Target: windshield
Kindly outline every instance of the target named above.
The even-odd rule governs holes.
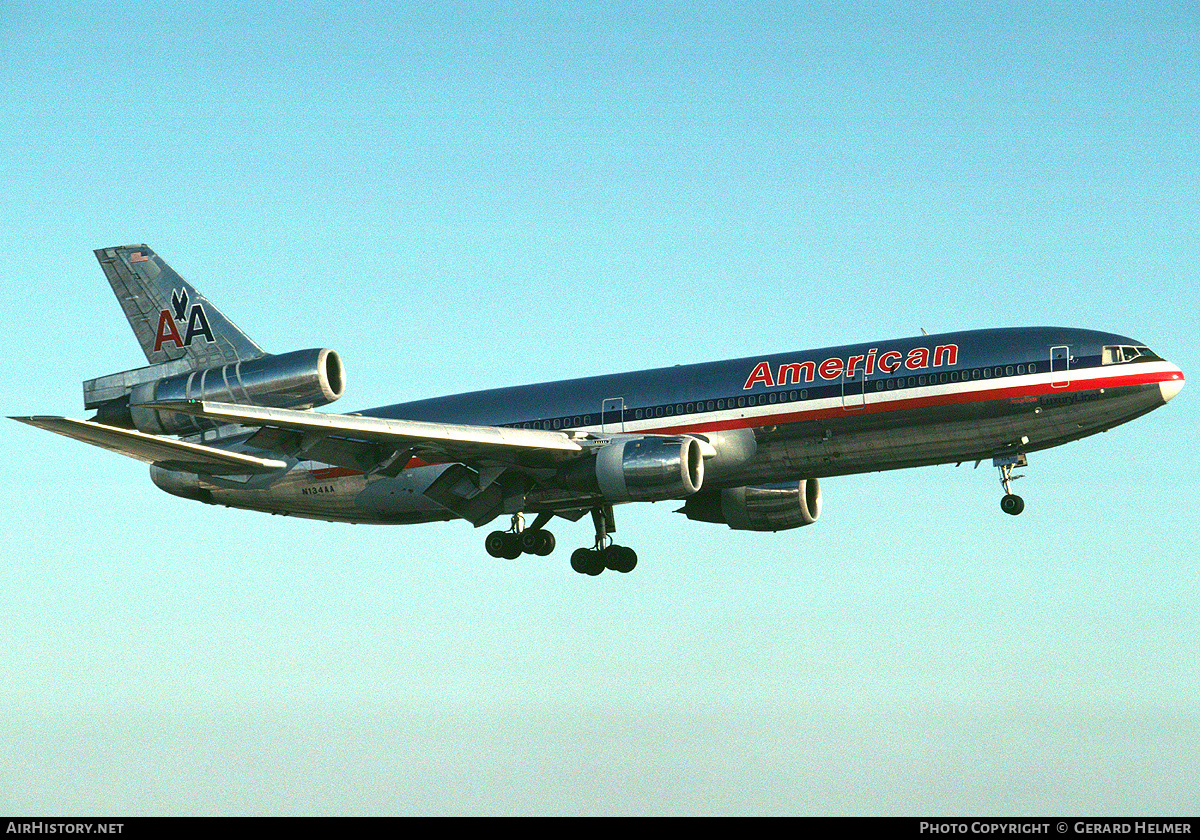
[[[1154,361],[1162,361],[1162,358],[1145,346],[1115,345],[1111,345],[1103,347],[1102,365],[1122,363]]]

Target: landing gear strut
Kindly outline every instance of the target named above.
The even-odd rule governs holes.
[[[1013,494],[1011,485],[1012,481],[1024,477],[1013,473],[1014,468],[1026,467],[1028,463],[1024,454],[993,459],[993,464],[1000,470],[1000,481],[1006,493],[1001,501],[1001,507],[1003,511],[1011,515],[1019,515],[1024,509],[1024,501],[1020,496]]]
[[[614,530],[612,505],[607,505],[592,509],[592,518],[597,532],[593,549],[581,548],[572,553],[571,566],[576,572],[593,576],[598,575],[606,568],[625,573],[631,572],[637,563],[637,556],[633,549],[617,545],[610,540],[609,533]]]
[[[547,556],[554,550],[556,542],[552,533],[543,529],[553,514],[547,513],[540,513],[531,527],[525,528],[522,514],[513,514],[511,527],[508,531],[492,531],[485,540],[485,547],[490,556],[508,559],[515,559],[523,553],[541,556]]]

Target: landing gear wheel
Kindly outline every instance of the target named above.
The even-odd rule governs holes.
[[[1020,514],[1024,509],[1024,500],[1019,496],[1011,493],[1005,495],[1001,501],[1001,507],[1004,512],[1015,516]]]
[[[602,551],[603,563],[605,567],[621,573],[628,573],[635,568],[637,561],[636,553],[632,549],[616,545],[611,545]]]
[[[522,552],[520,534],[510,532],[504,534],[505,540],[505,551],[501,556],[506,559],[516,559],[520,556]]]
[[[604,565],[601,559],[601,553],[585,548],[581,548],[572,553],[571,564],[574,571],[592,576],[598,575],[604,570]]]
[[[520,536],[520,544],[522,552],[542,556],[547,556],[554,550],[556,542],[552,533],[541,530],[525,530]]]
[[[485,548],[490,556],[498,558],[504,557],[504,555],[507,539],[507,533],[502,531],[492,531],[485,540]]]
[[[522,549],[520,535],[512,532],[494,531],[489,534],[485,541],[485,548],[489,554],[494,557],[508,559],[515,559],[520,556]]]

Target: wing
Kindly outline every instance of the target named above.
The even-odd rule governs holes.
[[[153,403],[152,408],[192,414],[225,423],[291,431],[303,437],[302,449],[311,450],[325,442],[328,448],[336,448],[338,440],[350,445],[361,442],[377,449],[382,445],[393,452],[400,451],[428,462],[467,462],[477,465],[512,466],[530,468],[552,468],[582,455],[583,447],[561,432],[503,427],[421,422],[354,415],[343,415],[192,400],[183,402]]]
[[[116,452],[129,457],[169,469],[218,475],[225,475],[272,472],[289,466],[282,460],[268,459],[202,445],[64,417],[34,416],[10,418],[18,421]]]

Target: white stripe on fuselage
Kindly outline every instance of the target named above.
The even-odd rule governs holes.
[[[980,399],[965,402],[986,401],[988,393],[1016,390],[1032,391],[1031,396],[1046,396],[1080,390],[1080,382],[1086,382],[1092,387],[1104,387],[1104,382],[1116,382],[1133,376],[1162,375],[1164,381],[1177,374],[1182,382],[1179,368],[1166,361],[1111,365],[1029,374],[920,385],[879,391],[874,389],[875,384],[894,378],[867,379],[865,393],[770,403],[738,408],[630,419],[636,409],[626,408],[623,433],[646,433],[665,428],[697,431],[724,423],[735,422],[753,426],[770,425],[769,420],[787,414],[790,422],[802,422],[807,414],[813,416],[837,410],[847,417],[864,412],[864,407],[935,399],[950,396],[975,395]],[[611,423],[566,428],[562,430],[605,436],[618,433]],[[935,373],[909,374],[907,378],[923,375],[929,378],[938,378],[949,370]],[[774,389],[775,394],[803,390],[802,386]],[[716,396],[702,401],[717,401]],[[726,402],[737,398],[721,397]],[[757,398],[763,390],[752,395]]]

